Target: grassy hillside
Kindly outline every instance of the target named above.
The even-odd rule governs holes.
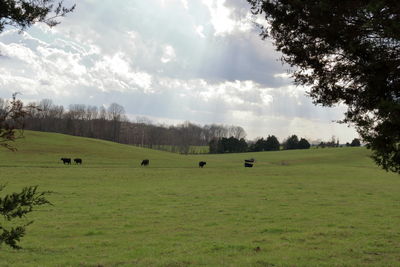
[[[0,151],[0,183],[8,183],[6,192],[16,191],[27,185],[39,185],[40,189],[53,191],[49,198],[54,205],[41,208],[29,217],[34,220],[21,244],[25,248],[17,252],[3,246],[0,250],[0,266],[227,266],[399,266],[400,262],[400,180],[398,175],[387,173],[376,167],[368,156],[369,152],[363,148],[346,148],[217,155],[182,155],[121,145],[104,141],[49,133],[26,132],[26,138],[17,142],[18,152]],[[60,157],[83,158],[83,165],[62,165]],[[251,157],[258,161],[253,169],[243,168],[243,159]],[[150,159],[150,167],[140,167],[140,161],[145,158]],[[201,160],[207,161],[206,168],[200,169],[196,163]]]

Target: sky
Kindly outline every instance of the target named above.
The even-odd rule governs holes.
[[[13,92],[20,92],[24,101],[39,101],[48,97],[56,105],[82,104],[108,107],[113,102],[123,106],[128,117],[133,121],[138,117],[146,117],[155,123],[175,124],[187,121],[202,125],[211,123],[241,126],[246,130],[248,140],[274,134],[281,140],[293,134],[312,140],[330,140],[333,135],[345,144],[358,136],[354,128],[333,122],[344,118],[345,106],[329,108],[314,105],[306,94],[307,88],[293,85],[293,79],[288,75],[289,67],[280,61],[281,54],[274,49],[272,40],[262,40],[255,22],[264,23],[263,18],[251,16],[249,4],[244,0],[138,0],[134,1],[110,0],[79,0],[74,12],[61,19],[61,24],[51,28],[43,24],[37,24],[21,33],[16,28],[7,28],[0,36],[0,98],[10,98]],[[65,6],[71,6],[75,1],[65,0]]]

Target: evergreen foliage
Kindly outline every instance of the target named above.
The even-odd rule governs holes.
[[[298,149],[299,140],[297,136],[298,135],[293,135],[289,137],[284,143],[284,149],[290,150],[293,149]]]
[[[314,103],[326,106],[332,106],[339,103],[345,104],[348,108],[343,122],[354,124],[362,139],[373,152],[372,156],[376,163],[386,170],[400,173],[400,27],[400,1],[386,0],[363,0],[341,1],[326,0],[318,1],[306,0],[302,1],[294,0],[246,0],[251,4],[253,14],[261,14],[265,16],[268,26],[260,26],[262,38],[272,37],[278,51],[283,53],[282,60],[296,69],[294,75],[296,84],[310,87],[309,95],[313,98]]]
[[[233,137],[227,138],[214,139],[209,142],[209,153],[235,153],[246,152],[248,148],[248,145],[244,138],[238,139],[232,136]]]
[[[52,27],[60,23],[55,19],[64,16],[74,10],[75,5],[69,8],[64,7],[62,1],[54,5],[53,0],[32,0],[28,1],[18,0],[8,0],[4,1],[0,1],[0,33],[4,30],[5,26],[10,25],[20,28],[21,31],[37,22],[42,22]],[[15,147],[10,144],[18,138],[22,136],[23,123],[30,110],[36,108],[32,106],[25,107],[21,101],[16,99],[17,93],[14,93],[10,103],[5,102],[1,102],[0,111],[0,146],[15,151]],[[50,192],[37,192],[38,186],[30,186],[25,188],[19,193],[13,193],[0,198],[0,213],[6,221],[11,222],[13,219],[25,217],[28,213],[32,212],[34,207],[50,203],[44,196]],[[33,222],[30,222],[17,226],[8,227],[0,223],[0,245],[4,243],[15,249],[22,248],[17,244],[26,232],[26,227]],[[0,185],[0,192],[4,189],[5,185]],[[19,135],[16,135],[16,129],[19,129]]]
[[[63,5],[63,0],[55,4],[53,0],[32,0],[28,1],[18,0],[7,0],[5,1],[0,1],[0,33],[4,30],[5,26],[9,25],[14,26],[18,28],[22,31],[31,26],[37,22],[42,22],[46,24],[51,27],[55,26],[61,22],[55,20],[59,17],[62,17],[71,12],[75,9],[75,5],[68,8]]]
[[[12,221],[13,219],[25,217],[28,213],[32,212],[34,207],[43,205],[47,204],[51,204],[45,197],[46,193],[47,194],[51,192],[38,192],[37,190],[38,186],[30,186],[22,189],[22,191],[18,193],[13,193],[0,198],[0,213],[6,221]],[[30,221],[26,223],[18,226],[8,227],[4,225],[0,224],[0,245],[3,243],[15,249],[20,249],[21,247],[17,244],[20,240],[26,233],[26,227],[34,221]],[[4,190],[4,185],[0,185],[0,191]]]
[[[278,140],[274,135],[268,135],[267,139],[261,138],[257,139],[256,142],[252,143],[249,145],[243,138],[239,139],[233,137],[227,138],[212,139],[209,143],[209,153],[213,154],[218,153],[230,153],[251,152],[274,151],[279,151],[281,145]],[[302,137],[300,141],[296,135],[292,135],[283,143],[283,147],[288,150],[295,149],[309,149],[311,145],[307,140]]]
[[[251,151],[257,152],[261,151],[265,151],[266,144],[266,140],[265,142],[264,138],[261,138],[257,140],[251,148]]]
[[[259,151],[276,151],[280,150],[280,144],[277,138],[273,135],[270,135],[266,138],[268,139],[261,138],[257,140],[255,144],[252,145],[250,151],[258,152]]]
[[[7,148],[7,149],[15,151],[15,149],[11,143],[22,136],[23,120],[27,117],[29,108],[32,108],[32,106],[25,107],[21,100],[16,99],[17,93],[14,93],[10,102],[6,101],[1,101],[0,104],[0,146]]]
[[[350,146],[354,147],[358,147],[361,146],[361,143],[359,139],[358,138],[354,138],[356,139],[353,139],[350,145]]]
[[[13,193],[0,198],[0,215],[2,215],[5,220],[9,222],[16,218],[20,218],[25,217],[28,213],[32,212],[34,207],[46,204],[50,204],[50,202],[46,200],[44,196],[50,192],[37,192],[37,186],[30,186],[25,188],[19,193]],[[10,143],[21,137],[23,134],[22,130],[24,118],[29,115],[28,109],[23,104],[21,101],[16,99],[17,94],[13,94],[13,98],[9,103],[5,102],[5,106],[0,109],[0,146],[10,150],[15,151],[15,147]],[[33,222],[29,222],[15,227],[7,227],[3,224],[0,223],[0,245],[3,243],[15,249],[20,249],[20,246],[17,244],[26,232],[26,227]],[[0,185],[0,192],[4,189],[5,185]],[[33,109],[33,106],[28,107]],[[19,134],[16,134],[17,130]]]
[[[276,151],[280,150],[280,144],[277,138],[273,135],[271,136],[269,135],[266,140],[266,151]]]
[[[310,144],[306,139],[302,138],[301,138],[298,144],[298,149],[309,149],[311,145]]]

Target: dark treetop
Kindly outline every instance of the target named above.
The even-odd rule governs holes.
[[[75,5],[68,8],[63,6],[63,1],[55,3],[54,4],[55,0],[32,0],[28,1],[18,0],[2,0],[0,3],[0,33],[3,31],[5,26],[9,25],[17,27],[23,30],[31,26],[37,22],[41,22],[45,23],[51,27],[56,25],[61,23],[55,19],[64,16],[68,13],[74,11]]]
[[[269,25],[265,27],[260,26],[262,30],[261,34],[263,38],[272,37],[278,51],[283,53],[282,60],[295,68],[294,75],[296,84],[309,86],[311,90],[307,93],[313,98],[314,103],[330,106],[340,103],[346,104],[348,108],[343,122],[354,124],[358,132],[368,147],[373,150],[373,157],[377,164],[387,170],[400,173],[400,1],[368,0],[337,1],[329,0],[316,1],[312,0],[247,0],[251,5],[254,14],[263,14]]]

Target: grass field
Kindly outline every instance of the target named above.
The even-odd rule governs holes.
[[[190,146],[187,154],[205,154],[209,153],[209,146]],[[181,153],[180,150],[179,146],[163,145],[156,145],[151,148],[163,151],[171,152],[176,153]],[[183,152],[182,154],[184,154]]]
[[[0,151],[0,184],[7,183],[6,192],[18,191],[25,185],[39,185],[41,190],[54,191],[48,198],[55,205],[41,207],[28,218],[34,220],[21,243],[23,250],[16,251],[3,246],[0,250],[0,266],[400,266],[400,175],[383,172],[372,163],[365,148],[314,149],[305,151],[289,151],[218,155],[182,155],[121,145],[103,141],[48,133],[26,132],[26,138],[17,142],[19,152]],[[63,166],[60,157],[82,157],[83,166]],[[257,162],[252,169],[242,167],[244,158],[256,157]],[[139,167],[143,158],[150,158],[149,167]],[[205,168],[199,169],[197,163],[201,160],[207,161]]]

